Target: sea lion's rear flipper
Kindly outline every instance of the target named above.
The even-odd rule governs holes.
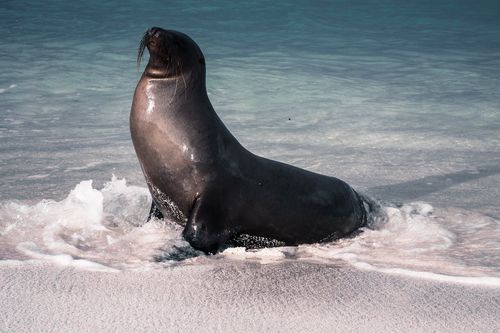
[[[148,215],[147,222],[149,222],[152,218],[163,219],[164,217],[158,206],[154,200],[152,200],[152,202],[149,214]]]
[[[373,229],[376,224],[385,223],[388,219],[383,206],[380,202],[367,195],[362,193],[356,192],[363,205],[365,209],[366,215],[366,219],[365,226],[369,228]]]

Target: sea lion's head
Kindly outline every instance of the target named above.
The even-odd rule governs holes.
[[[150,57],[144,72],[146,76],[154,78],[181,78],[185,79],[196,74],[195,77],[201,74],[204,78],[205,70],[205,59],[203,54],[197,44],[188,36],[180,32],[172,30],[167,30],[156,27],[152,27],[146,31],[140,43],[137,61],[139,66],[145,48],[147,47]]]

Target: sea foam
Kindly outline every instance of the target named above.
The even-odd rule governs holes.
[[[191,248],[181,235],[182,228],[171,221],[152,220],[146,224],[146,217],[151,201],[147,188],[127,185],[126,180],[114,177],[100,189],[93,188],[91,180],[81,182],[61,201],[43,200],[33,205],[9,201],[0,204],[0,258],[9,262],[23,260],[39,260],[91,270],[138,270],[159,268],[170,265],[205,263],[214,260],[241,260],[258,262],[262,264],[277,263],[289,260],[307,261],[330,265],[351,265],[361,269],[376,270],[387,273],[463,283],[500,286],[499,221],[474,212],[453,208],[435,208],[425,202],[417,202],[400,205],[384,205],[370,228],[365,228],[355,236],[328,243],[249,250],[242,248],[228,248],[216,255],[208,256]]]

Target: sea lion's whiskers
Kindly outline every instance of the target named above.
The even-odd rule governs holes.
[[[146,45],[148,34],[147,30],[140,42],[140,44],[138,50],[137,63],[137,67],[139,67],[141,62],[142,57],[144,53],[145,47],[146,49]]]

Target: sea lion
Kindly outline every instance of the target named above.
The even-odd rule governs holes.
[[[289,165],[257,156],[245,149],[227,129],[215,112],[207,95],[205,80],[205,57],[196,43],[188,36],[180,32],[153,27],[146,31],[139,48],[138,65],[146,46],[150,55],[149,61],[136,87],[131,110],[130,125],[133,144],[153,199],[151,215],[165,216],[184,226],[183,237],[195,248],[208,253],[215,253],[226,243],[243,234],[277,240],[280,245],[292,245],[329,241],[349,234],[366,223],[366,212],[360,196],[346,183],[336,178],[318,174]]]

